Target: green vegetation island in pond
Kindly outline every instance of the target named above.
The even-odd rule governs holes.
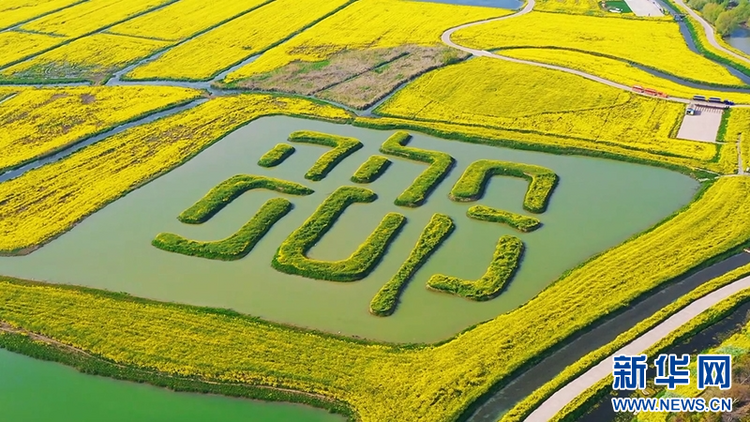
[[[522,305],[567,271],[591,257],[658,223],[691,200],[700,184],[689,177],[663,169],[602,159],[546,154],[444,140],[410,131],[409,147],[439,152],[454,158],[456,170],[449,172],[418,208],[395,206],[394,201],[426,170],[427,164],[379,152],[380,146],[397,131],[385,131],[279,116],[259,119],[227,136],[182,166],[132,192],[89,217],[56,240],[27,256],[0,258],[4,275],[100,288],[161,300],[230,309],[269,320],[349,335],[396,342],[430,342],[446,339],[470,326]],[[345,259],[365,241],[389,212],[405,215],[406,223],[388,247],[379,264],[362,280],[346,283],[318,280],[280,272],[270,265],[279,247],[341,186],[352,186],[351,177],[372,155],[385,155],[393,164],[366,188],[378,195],[374,202],[351,204],[305,256],[313,260],[334,261]],[[470,203],[453,202],[448,194],[468,165],[484,158],[547,167],[561,178],[545,212],[539,216],[544,226],[530,233],[521,233],[507,225],[474,220],[465,215],[471,206],[481,205],[529,217],[522,204],[530,183],[518,177],[492,177],[481,200]],[[212,260],[163,251],[150,244],[157,234],[166,232],[204,243],[230,237],[249,221],[268,200],[282,197],[293,204],[292,210],[263,236],[245,258],[231,261]],[[486,272],[500,236],[518,236],[525,245],[522,263],[510,282],[496,299],[478,302],[426,289],[430,276],[440,274],[475,281]],[[258,189],[238,197],[203,224],[184,224],[176,218],[220,183],[238,174],[260,175],[314,187],[315,193],[303,196]],[[436,212],[452,218],[456,227],[407,283],[399,296],[397,311],[385,319],[370,314],[370,302],[405,263],[431,218]],[[271,170],[257,165],[259,158],[294,132],[304,130],[358,139],[364,146],[334,166],[324,179],[312,184],[303,176],[321,157],[321,146],[296,143],[297,152]]]

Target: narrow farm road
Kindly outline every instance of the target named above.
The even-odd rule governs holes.
[[[707,37],[710,44],[717,49],[722,51],[743,62],[750,65],[750,58],[744,56],[736,53],[722,46],[717,40],[715,30],[708,22],[692,9],[682,0],[673,0],[677,5],[700,23]]]
[[[466,47],[458,44],[452,41],[451,37],[456,31],[473,26],[514,18],[525,15],[532,11],[535,5],[535,0],[528,0],[525,6],[515,13],[497,18],[463,24],[446,30],[441,36],[441,41],[451,47],[471,54],[475,56],[486,57],[503,60],[510,62],[540,67],[553,70],[561,71],[579,76],[600,83],[616,88],[625,90],[637,94],[651,97],[651,95],[632,91],[632,87],[591,74],[578,70],[565,67],[509,57],[483,50]],[[663,99],[668,101],[689,104],[692,100],[683,98],[671,96]],[[750,107],[750,105],[739,104],[734,107]],[[750,62],[748,59],[743,59],[746,61]],[[682,0],[674,0],[679,2]]]
[[[524,420],[528,422],[538,422],[550,420],[570,402],[585,391],[612,373],[614,356],[623,354],[628,355],[636,355],[642,353],[667,336],[690,321],[701,313],[725,299],[743,290],[750,288],[750,275],[725,286],[697,300],[611,355],[575,379],[553,394]]]

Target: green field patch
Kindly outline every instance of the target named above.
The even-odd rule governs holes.
[[[604,10],[615,13],[633,13],[626,1],[618,0],[610,0],[608,1],[601,1],[600,5]]]
[[[482,277],[474,281],[438,274],[432,276],[428,281],[427,285],[430,289],[453,294],[473,300],[480,301],[490,300],[500,294],[502,290],[512,278],[518,268],[524,248],[522,241],[514,236],[505,235],[499,238],[490,266]]]
[[[433,215],[428,224],[424,229],[406,261],[402,264],[397,273],[380,289],[372,300],[370,306],[370,313],[379,316],[389,316],[395,311],[399,297],[406,285],[413,276],[447,238],[453,232],[455,225],[449,216],[437,213]]]
[[[423,204],[428,196],[446,176],[455,163],[454,159],[447,153],[410,147],[405,146],[412,137],[407,132],[399,131],[387,139],[382,145],[380,149],[382,153],[429,164],[431,165],[416,178],[410,186],[393,202],[398,206],[417,207]]]
[[[471,206],[467,211],[467,216],[477,220],[505,224],[523,232],[530,232],[538,229],[541,225],[541,221],[536,218],[522,215],[481,205]]]
[[[311,195],[314,191],[300,184],[269,177],[261,176],[240,174],[231,177],[210,190],[205,196],[178,216],[178,220],[187,224],[200,224],[207,221],[234,200],[247,191],[255,189],[264,189],[292,195]]]
[[[267,201],[253,217],[235,233],[229,237],[222,240],[205,242],[188,239],[174,233],[159,233],[151,244],[160,249],[185,255],[194,256],[210,259],[227,260],[235,260],[240,259],[247,255],[271,228],[292,209],[292,203],[283,198],[274,198]]]
[[[370,156],[367,161],[360,166],[351,178],[351,181],[357,183],[371,183],[381,176],[390,165],[391,161],[385,157],[377,155]]]
[[[491,177],[496,175],[518,177],[522,178],[530,182],[522,205],[528,212],[541,213],[545,211],[551,195],[559,179],[553,171],[540,166],[494,160],[483,159],[473,162],[465,171],[453,187],[450,194],[450,198],[455,201],[474,201],[481,198],[484,194],[485,188]]]
[[[279,143],[261,157],[258,162],[258,165],[267,168],[274,167],[280,164],[295,152],[295,148],[289,144]]]
[[[329,172],[341,161],[356,151],[362,148],[362,144],[359,140],[352,138],[311,131],[299,131],[292,133],[289,137],[289,141],[293,142],[306,143],[327,146],[334,149],[322,155],[312,167],[308,171],[305,175],[306,180],[319,181],[326,177]]]
[[[377,195],[371,190],[358,187],[344,186],[335,190],[300,227],[284,240],[274,256],[272,264],[275,269],[282,272],[316,279],[334,281],[355,281],[366,277],[383,257],[389,244],[393,241],[407,219],[403,215],[396,213],[389,213],[383,218],[378,226],[348,259],[337,261],[323,261],[307,258],[306,254],[328,231],[349,205],[356,203],[371,203],[377,199]]]

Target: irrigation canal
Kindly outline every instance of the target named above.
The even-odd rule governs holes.
[[[553,353],[500,388],[489,393],[474,406],[463,419],[467,422],[495,422],[517,403],[554,378],[558,373],[590,352],[603,346],[674,301],[711,279],[750,263],[750,254],[743,252],[676,281],[632,305],[627,310],[601,322],[592,328],[573,337]]]

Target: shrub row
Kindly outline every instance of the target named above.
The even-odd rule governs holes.
[[[494,160],[483,159],[473,162],[465,171],[453,187],[450,193],[450,198],[455,201],[475,201],[483,196],[486,186],[490,178],[497,175],[520,177],[530,182],[524,199],[523,208],[531,212],[540,213],[545,211],[550,197],[559,180],[558,176],[550,170],[540,166]]]
[[[273,267],[282,272],[317,279],[335,281],[352,281],[359,280],[367,276],[382,258],[388,246],[403,226],[406,219],[403,215],[396,213],[389,213],[382,220],[379,225],[348,259],[337,261],[320,261],[307,258],[306,253],[322,238],[348,206],[354,203],[371,203],[378,197],[375,193],[368,189],[350,186],[343,186],[334,191],[303,224],[296,230],[281,244],[272,261]]]
[[[235,260],[240,259],[247,255],[270,229],[278,221],[290,212],[293,205],[285,198],[274,198],[267,201],[253,217],[234,234],[223,240],[206,242],[191,240],[172,233],[159,233],[153,241],[151,245],[166,251],[179,253],[184,255],[195,256],[209,259],[226,260]]]
[[[470,207],[467,211],[467,216],[471,218],[483,221],[499,223],[508,225],[522,232],[530,232],[535,230],[541,226],[541,221],[536,218],[517,214],[507,211],[480,205]]]
[[[295,152],[295,148],[292,146],[287,144],[279,143],[261,157],[258,162],[258,165],[264,167],[274,167],[280,164]]]
[[[449,216],[442,214],[434,214],[428,224],[422,232],[415,246],[409,256],[396,273],[378,292],[372,300],[370,306],[370,313],[379,316],[389,316],[395,311],[399,297],[408,282],[419,269],[448,237],[453,232],[455,225],[453,221]]]
[[[179,221],[189,224],[199,224],[207,221],[232,201],[247,191],[255,189],[265,189],[293,195],[309,195],[315,191],[297,183],[263,176],[239,174],[231,177],[213,188],[201,199],[178,216]]]
[[[430,164],[429,168],[419,175],[407,189],[395,200],[395,204],[400,206],[417,207],[423,204],[426,198],[446,176],[455,163],[454,159],[446,153],[409,147],[405,146],[411,138],[411,135],[403,131],[399,131],[387,139],[380,148],[380,152],[399,157]]]
[[[377,155],[370,156],[367,161],[360,166],[351,178],[351,181],[357,183],[371,183],[381,176],[390,165],[392,162],[385,157]]]
[[[466,280],[440,274],[435,274],[429,279],[427,284],[429,289],[450,293],[473,300],[480,301],[490,300],[498,295],[514,275],[519,265],[524,248],[521,240],[513,236],[506,235],[499,238],[491,263],[485,274],[479,279],[475,281]]]
[[[356,151],[362,148],[362,144],[359,140],[352,138],[310,131],[298,131],[293,133],[289,136],[288,140],[292,142],[306,143],[327,146],[334,149],[322,155],[308,171],[305,175],[306,179],[314,181],[322,180],[338,163]]]

